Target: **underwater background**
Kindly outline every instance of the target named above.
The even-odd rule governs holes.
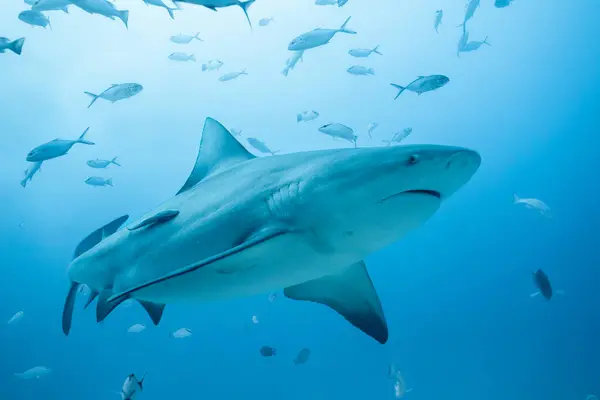
[[[0,54],[1,133],[2,267],[0,317],[6,320],[21,309],[25,317],[17,324],[0,324],[0,399],[118,399],[123,380],[129,373],[147,374],[141,399],[188,398],[221,399],[393,399],[395,391],[386,371],[391,362],[401,371],[410,390],[404,397],[410,400],[453,398],[577,400],[600,391],[600,271],[598,194],[600,113],[599,86],[600,47],[596,28],[600,5],[597,0],[543,1],[516,0],[507,8],[495,8],[492,0],[484,0],[467,27],[471,37],[492,43],[475,52],[456,55],[464,11],[464,1],[350,0],[342,7],[316,6],[312,0],[258,0],[248,11],[255,27],[251,30],[239,6],[212,11],[184,3],[172,21],[164,10],[144,5],[141,1],[116,0],[117,7],[130,10],[129,26],[71,7],[70,13],[49,12],[53,30],[30,27],[16,18],[28,5],[18,0],[4,0],[0,6],[0,36],[27,38],[22,55]],[[100,326],[79,299],[73,330],[68,339],[61,331],[60,320],[68,283],[66,271],[76,244],[89,233],[121,214],[140,215],[175,194],[186,180],[196,156],[204,118],[213,117],[229,128],[241,129],[243,137],[256,137],[282,153],[353,146],[318,133],[319,125],[338,121],[354,128],[360,146],[375,146],[408,126],[415,130],[404,142],[460,145],[479,151],[483,165],[468,184],[446,202],[427,224],[365,261],[387,316],[391,339],[385,346],[377,343],[324,306],[278,298],[271,304],[266,295],[223,302],[168,306],[160,326],[154,327],[140,306],[120,307]],[[77,138],[86,127],[95,146],[75,146],[67,156],[49,161],[25,188],[20,187],[27,151],[53,138]],[[349,15],[355,35],[338,34],[328,45],[309,51],[287,77],[282,74],[291,38],[317,27],[338,28]],[[145,88],[137,97],[113,104],[100,100],[91,109],[85,91],[98,93],[115,83],[138,82]],[[407,84],[419,75],[445,74],[451,81],[444,89],[418,96],[408,91],[398,98],[390,83]],[[113,179],[114,187],[96,188],[83,184],[91,173],[85,160],[117,156],[124,167],[101,171]],[[547,301],[529,295],[536,290],[531,275],[540,267],[564,294]],[[541,199],[552,208],[552,218],[513,204],[513,194]],[[38,365],[53,369],[51,374],[38,380],[20,380],[13,375]],[[346,52],[351,48],[379,45],[382,53],[357,62]],[[170,35],[199,32],[202,39],[181,47],[168,41]],[[175,50],[194,53],[199,62],[175,63],[166,57]],[[354,63],[375,68],[375,76],[352,76],[345,70]],[[249,74],[230,82],[217,81],[220,73],[245,69]],[[304,110],[318,110],[318,120],[297,124],[295,115]],[[304,346],[313,351],[307,364],[295,366],[292,361]],[[200,69],[211,58],[225,62],[219,73]],[[434,12],[443,8],[445,18],[438,35],[433,28]],[[170,333],[185,326],[194,333],[183,341],[172,338]],[[277,348],[277,357],[263,358],[258,351],[263,344]],[[127,334],[127,328],[139,322],[148,328],[139,334]],[[373,120],[380,124],[370,140],[365,129]],[[273,16],[274,23],[258,27],[258,19]]]

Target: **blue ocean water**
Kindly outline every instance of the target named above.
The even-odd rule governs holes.
[[[173,21],[163,9],[145,6],[141,1],[117,0],[116,6],[130,10],[129,27],[71,6],[70,13],[49,12],[53,30],[29,27],[16,17],[29,6],[17,0],[7,0],[0,7],[0,36],[27,38],[22,55],[0,54],[2,113],[2,233],[3,277],[0,281],[0,317],[6,320],[21,309],[25,317],[17,324],[0,326],[0,399],[115,399],[128,373],[147,374],[142,399],[174,398],[393,399],[393,382],[387,378],[387,364],[394,362],[411,389],[405,399],[460,398],[582,399],[600,391],[599,299],[595,290],[600,284],[598,238],[599,105],[597,77],[600,51],[595,24],[600,8],[598,1],[546,2],[517,0],[505,9],[494,8],[492,0],[484,0],[467,27],[473,40],[487,38],[492,46],[456,57],[464,10],[463,1],[351,0],[341,8],[315,6],[312,0],[259,0],[248,10],[255,27],[251,31],[239,7],[213,11],[184,4]],[[384,308],[391,336],[386,346],[375,342],[326,307],[279,298],[271,304],[266,295],[209,304],[168,305],[161,324],[154,328],[140,306],[120,307],[101,325],[95,323],[93,310],[83,312],[78,301],[72,334],[65,338],[59,324],[68,283],[66,271],[76,244],[89,233],[121,214],[139,215],[172,196],[186,180],[195,159],[204,118],[214,118],[285,153],[348,146],[319,133],[316,128],[327,122],[341,122],[355,128],[359,146],[379,145],[394,132],[411,126],[414,130],[405,143],[430,143],[466,146],[481,153],[484,163],[471,182],[448,200],[430,221],[397,243],[365,259]],[[95,146],[74,147],[67,156],[46,162],[27,188],[19,186],[28,150],[53,138],[75,138],[87,127]],[[282,75],[290,39],[316,27],[338,28],[349,15],[356,35],[338,34],[328,45],[308,51],[286,78]],[[122,81],[144,84],[141,95],[113,104],[99,100],[90,110],[84,91],[96,93]],[[394,101],[396,91],[388,83],[407,84],[419,75],[446,74],[451,82],[437,91],[420,96],[407,92]],[[114,179],[114,187],[92,188],[82,182],[91,174],[85,160],[118,156],[124,167],[103,171]],[[548,302],[528,296],[535,290],[530,274],[540,267],[548,274],[555,288],[566,292]],[[513,193],[541,199],[552,208],[552,219],[512,204]],[[52,369],[52,374],[39,380],[23,381],[12,375],[40,364]],[[172,34],[199,32],[204,41],[182,46],[168,42]],[[361,61],[347,55],[349,48],[379,46],[382,53]],[[374,67],[376,76],[356,77],[345,72],[352,63]],[[175,63],[166,57],[174,51],[194,52],[199,63]],[[291,361],[304,346],[313,350],[308,364],[295,367]],[[320,118],[308,123],[296,123],[296,112],[317,109]],[[225,63],[219,72],[201,72],[200,63],[219,58]],[[219,74],[246,69],[249,75],[230,82],[218,82]],[[193,330],[191,338],[175,341],[169,333],[184,326]],[[263,344],[277,348],[277,357],[262,358],[258,350]],[[434,11],[445,10],[439,35],[433,29]],[[149,328],[136,336],[125,332],[135,322]],[[365,128],[373,120],[381,124],[369,141]],[[275,22],[259,28],[257,20],[273,15]]]

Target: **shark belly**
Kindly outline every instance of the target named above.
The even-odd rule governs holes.
[[[260,294],[295,285],[340,272],[361,258],[360,254],[332,252],[325,252],[311,241],[310,234],[298,233],[288,233],[229,257],[222,259],[179,277],[175,277],[131,293],[133,298],[159,303],[173,303],[185,301],[206,301],[221,300]]]

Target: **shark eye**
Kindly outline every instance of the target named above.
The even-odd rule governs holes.
[[[407,163],[409,165],[414,165],[418,163],[419,161],[419,156],[417,155],[412,155],[408,158]]]

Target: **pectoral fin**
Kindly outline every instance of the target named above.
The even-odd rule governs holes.
[[[114,301],[109,301],[112,291],[108,290],[104,290],[99,294],[97,304],[96,312],[96,316],[97,322],[101,322],[119,305],[129,297],[125,296],[121,298]]]
[[[388,329],[384,314],[379,299],[368,274],[364,262],[361,261],[352,265],[339,274],[331,275],[290,287],[283,290],[286,297],[296,300],[310,301],[326,305],[337,312],[353,325],[382,344],[386,343],[388,339]]]
[[[65,335],[68,335],[70,331],[72,322],[72,318],[76,296],[79,288],[79,284],[75,282],[72,282],[67,295],[65,301],[62,318],[62,328]]]
[[[232,257],[243,254],[247,251],[276,238],[281,237],[291,231],[284,229],[264,229],[255,234],[250,236],[246,241],[225,251],[207,258],[199,262],[191,264],[185,267],[181,268],[159,278],[147,282],[110,297],[107,301],[120,303],[137,291],[171,280],[176,279],[221,261],[228,260]]]
[[[138,301],[146,311],[155,325],[158,325],[162,317],[165,306],[164,304],[158,304],[146,301],[138,300]]]

